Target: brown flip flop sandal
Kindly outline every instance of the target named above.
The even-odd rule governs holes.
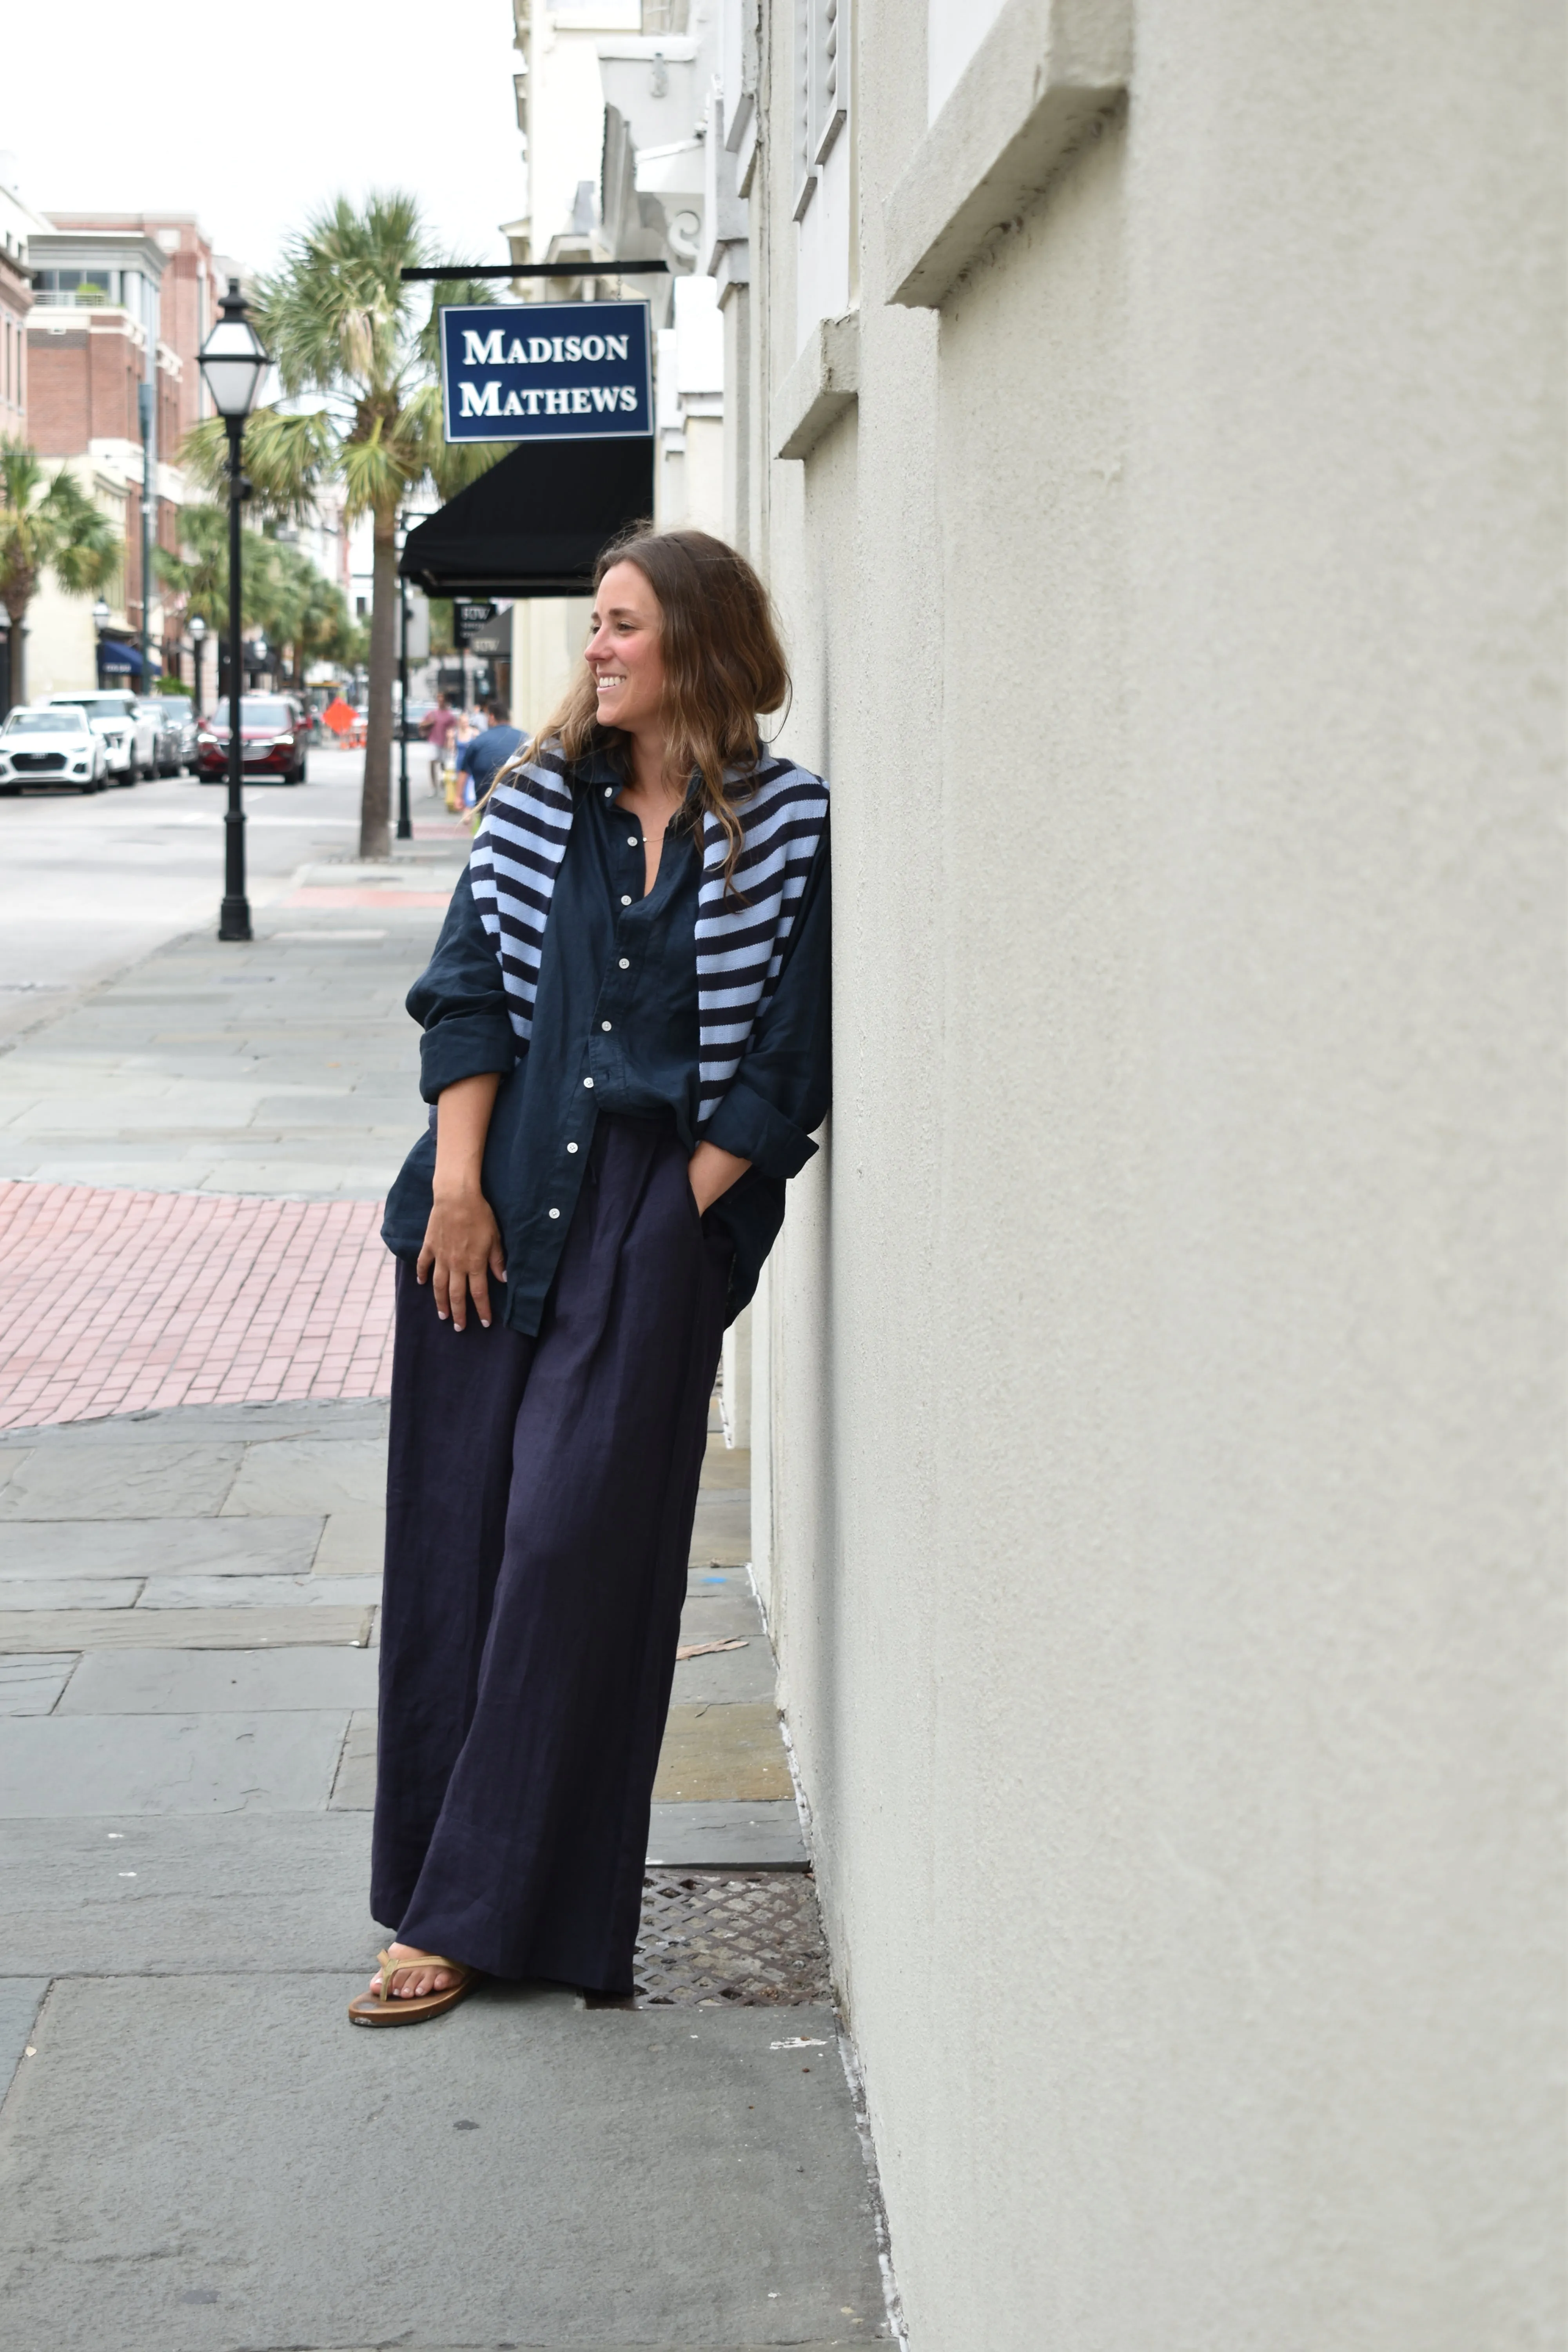
[[[356,1996],[347,2006],[351,2021],[363,2025],[395,2025],[424,2021],[440,2015],[465,1999],[474,1987],[477,1972],[436,1955],[422,1955],[418,1960],[392,1961],[385,1950],[377,1955],[380,1964],[376,1987]],[[453,1973],[458,1981],[445,1989],[420,1996],[398,1998],[390,1990],[393,1979],[403,1970],[428,1967]]]

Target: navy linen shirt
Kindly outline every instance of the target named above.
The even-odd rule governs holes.
[[[481,1182],[500,1230],[507,1265],[502,1320],[516,1331],[535,1334],[575,1206],[597,1117],[603,1112],[670,1121],[689,1153],[698,1141],[699,1021],[695,934],[701,862],[697,839],[684,827],[667,835],[653,891],[647,895],[641,822],[616,803],[622,782],[600,758],[583,763],[571,778],[576,806],[545,929],[531,1041],[524,1045],[511,1027],[499,960],[465,876],[458,881],[430,964],[407,995],[407,1011],[423,1025],[421,1093],[430,1104],[457,1081],[487,1071],[503,1076],[484,1151]],[[753,1164],[707,1213],[704,1230],[733,1244],[728,1318],[747,1304],[783,1220],[784,1183],[816,1150],[809,1136],[827,1114],[830,1088],[830,926],[828,838],[825,828],[799,906],[776,992],[759,1014],[742,1066],[702,1137]],[[383,1237],[397,1255],[417,1256],[431,1211],[434,1132],[416,1142],[388,1196]]]

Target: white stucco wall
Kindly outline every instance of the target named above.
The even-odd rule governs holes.
[[[1144,7],[1129,101],[937,312],[887,305],[882,207],[927,127],[924,53],[895,0],[867,0],[858,17],[860,396],[802,463],[766,463],[756,538],[790,633],[799,693],[785,742],[835,780],[837,1091],[826,1147],[801,1181],[755,1316],[759,1547],[837,1954],[861,2053],[913,2352],[1500,2352],[1561,2341],[1563,1058],[1561,25],[1520,0],[1490,18],[1409,0],[1345,21],[1268,0]],[[795,360],[792,226],[784,188],[753,191],[753,300],[773,387]],[[791,60],[773,50],[766,112],[786,122]]]

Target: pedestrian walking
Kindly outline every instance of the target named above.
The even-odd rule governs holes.
[[[458,755],[458,767],[468,778],[464,796],[466,805],[478,805],[489,791],[498,771],[521,744],[522,732],[509,722],[505,706],[497,698],[490,698],[481,706],[481,729],[464,743]]]
[[[653,1785],[669,1698],[710,1394],[724,1326],[749,1300],[829,1100],[828,787],[762,743],[757,717],[783,707],[790,684],[763,586],[741,555],[704,533],[635,534],[602,559],[585,665],[558,713],[500,770],[431,962],[407,1000],[422,1028],[422,1091],[434,1114],[389,1195],[384,1234],[397,1262],[372,1912],[396,1933],[350,2015],[358,2023],[417,2021],[449,2010],[483,1974],[551,1979],[613,1996],[630,1992]]]
[[[422,722],[422,730],[431,748],[430,788],[433,793],[442,793],[447,773],[453,738],[459,725],[458,714],[451,708],[446,689],[437,691],[437,704]]]

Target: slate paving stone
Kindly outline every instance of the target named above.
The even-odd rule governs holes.
[[[99,1453],[102,1448],[228,1439],[258,1444],[284,1438],[386,1438],[389,1408],[385,1400],[306,1399],[153,1408],[95,1422],[21,1431],[0,1432],[0,1462],[8,1450]]]
[[[13,1978],[0,1980],[0,2099],[3,2099],[33,2034],[38,2012],[50,1981],[46,1978]]]
[[[235,1482],[244,1448],[234,1443],[164,1443],[131,1445],[105,1443],[96,1448],[35,1445],[0,1490],[0,1520],[116,1520],[197,1517],[218,1512]]]
[[[746,1565],[721,1566],[711,1562],[692,1562],[689,1568],[687,1592],[689,1599],[710,1599],[727,1593],[739,1593],[750,1599],[753,1597],[750,1571]]]
[[[61,1715],[248,1713],[374,1708],[377,1686],[377,1660],[368,1649],[294,1647],[271,1651],[119,1651],[84,1654],[57,1711]]]
[[[47,1653],[29,1656],[0,1655],[0,1716],[43,1716],[50,1714],[65,1691],[79,1661],[76,1653]]]
[[[671,1706],[654,1791],[656,1801],[782,1800],[793,1797],[793,1784],[774,1706],[771,1702]]]
[[[78,1519],[0,1525],[0,1580],[18,1575],[44,1578],[150,1577],[156,1574],[257,1577],[301,1575],[312,1569],[325,1520],[318,1515],[245,1520],[207,1518],[132,1520],[121,1523]]]
[[[712,1492],[751,1491],[751,1457],[749,1449],[729,1448],[721,1436],[710,1435],[700,1478],[701,1488]]]
[[[365,1645],[374,1633],[372,1616],[366,1610],[297,1607],[263,1610],[43,1611],[11,1616],[0,1611],[0,1653],[19,1654],[120,1648],[222,1650],[323,1644]]]
[[[699,1496],[689,1554],[692,1564],[743,1565],[752,1559],[750,1495],[744,1492],[700,1491]]]
[[[41,1579],[0,1575],[0,1611],[31,1611],[82,1608],[98,1610],[128,1609],[134,1605],[144,1586],[140,1578],[105,1579],[76,1578]]]
[[[270,1608],[288,1605],[374,1608],[381,1601],[381,1576],[187,1576],[149,1579],[137,1605],[140,1609]]]
[[[355,1714],[351,1720],[330,1801],[332,1809],[370,1811],[375,1801],[377,1714],[374,1706]]]
[[[295,1812],[189,1813],[0,1821],[0,1977],[267,1969],[352,1971],[373,1962],[384,1936],[368,1912],[370,1822],[366,1814],[313,1810]]]
[[[679,1634],[682,1646],[731,1639],[744,1640],[746,1648],[677,1662],[672,1696],[677,1704],[770,1701],[774,1690],[774,1664],[758,1606],[749,1592],[715,1599],[687,1599]]]
[[[653,1807],[647,1847],[648,1862],[684,1867],[805,1869],[808,1859],[796,1805],[792,1798],[748,1802],[731,1800],[712,1801],[656,1801]]]
[[[843,2340],[848,2310],[874,2339],[882,2311],[866,2180],[830,2010],[791,2009],[790,2034],[822,2039],[823,2049],[775,2051],[776,2012],[588,2011],[561,1990],[487,1987],[430,2032],[354,2032],[342,2013],[363,1970],[339,1980],[275,1975],[58,1980],[7,2111],[8,2193],[0,2203],[0,2286],[12,2332],[31,2351],[233,2352],[233,2347],[370,2343],[777,2345]],[[366,2179],[346,2227],[343,2183]]]
[[[385,1509],[368,1506],[347,1506],[332,1510],[326,1518],[313,1563],[316,1574],[373,1574],[379,1577],[384,1567],[385,1541]]]
[[[8,1818],[51,1819],[116,1812],[307,1810],[326,1805],[347,1727],[345,1712],[68,1717],[0,1718],[0,1812]]]
[[[290,1438],[248,1447],[221,1507],[225,1516],[277,1515],[384,1506],[386,1481],[385,1447],[379,1438],[342,1439]]]

